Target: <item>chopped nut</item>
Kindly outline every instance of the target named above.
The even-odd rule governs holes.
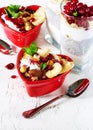
[[[21,74],[22,73],[25,73],[27,69],[26,66],[22,66],[20,69]]]
[[[26,22],[25,25],[25,30],[28,31],[32,29],[32,27],[30,23],[28,22]]]
[[[54,62],[53,69],[52,70],[48,70],[46,73],[46,75],[48,78],[52,78],[56,76],[61,73],[62,69],[62,65],[60,63],[56,62],[55,64]]]
[[[31,77],[31,80],[34,81],[38,80],[38,77]]]
[[[26,72],[25,75],[26,77],[30,77],[29,73]]]
[[[52,60],[48,60],[47,64],[51,66],[54,64]]]

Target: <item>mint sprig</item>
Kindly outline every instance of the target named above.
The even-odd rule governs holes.
[[[78,12],[76,11],[74,11],[73,14],[73,16],[77,17],[78,16]]]
[[[18,10],[19,12],[20,5],[13,5],[11,4],[5,8],[5,10],[8,16],[11,17],[17,18],[19,15]]]
[[[40,67],[43,71],[47,66],[47,63],[43,62],[41,62]]]
[[[36,44],[36,42],[32,42],[30,46],[31,47],[25,47],[24,50],[27,54],[32,55],[34,55],[36,52],[37,54],[38,48]]]

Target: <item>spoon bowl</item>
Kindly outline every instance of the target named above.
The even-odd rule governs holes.
[[[45,108],[45,107],[58,99],[59,99],[65,95],[66,95],[70,97],[76,97],[82,94],[87,88],[89,84],[89,80],[86,78],[84,79],[80,79],[75,82],[69,86],[64,95],[62,94],[52,99],[38,107],[34,108],[30,110],[25,111],[21,114],[26,118],[29,118],[33,116],[42,109]]]

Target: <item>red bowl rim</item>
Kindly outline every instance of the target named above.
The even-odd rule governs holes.
[[[35,29],[39,27],[37,26],[41,26],[43,23],[43,22],[40,24],[34,27],[33,29],[23,33],[21,32],[19,32],[11,28],[6,24],[5,24],[1,18],[0,16],[0,23],[5,27],[10,29],[11,30],[13,31],[11,32],[18,33],[21,35],[25,36],[25,35],[30,33],[31,31],[31,33],[34,32]],[[29,7],[34,8],[35,6],[35,10],[36,10],[42,6],[38,5],[28,5],[30,6],[26,6]],[[5,8],[6,7],[1,7],[3,8],[0,8],[1,9]]]
[[[33,84],[35,84],[42,83],[42,81],[45,82],[49,81],[47,82],[51,81],[52,78],[54,80],[61,77],[62,75],[64,77],[66,75],[72,70],[72,68],[69,70],[55,77],[48,79],[43,80],[33,81],[28,80],[20,73],[19,66],[20,59],[19,59],[24,52],[24,51],[25,50],[21,49],[18,54],[17,57],[17,63],[16,61],[17,65],[16,63],[17,67],[17,70],[22,80],[27,84],[27,83],[30,84],[28,83]],[[71,58],[68,56],[61,54],[57,54],[60,55],[65,58],[68,59],[70,59],[68,60],[73,62],[72,58]]]

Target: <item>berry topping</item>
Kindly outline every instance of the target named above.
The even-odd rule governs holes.
[[[66,3],[63,7],[63,12],[62,10],[63,17],[64,15],[67,20],[69,24],[75,23],[76,24],[80,27],[85,27],[83,28],[88,29],[89,23],[88,25],[88,21],[93,19],[92,17],[93,15],[93,6],[88,6],[88,5],[81,2],[78,1],[80,0],[71,0],[67,2]]]
[[[45,21],[46,17],[45,9],[42,8],[44,7],[39,7],[39,5],[37,9],[35,9],[31,6],[26,6],[28,7],[17,5],[13,5],[11,4],[8,6],[0,9],[0,16],[1,18],[4,22],[5,23],[10,27],[20,32],[26,32],[33,29],[34,28]]]

